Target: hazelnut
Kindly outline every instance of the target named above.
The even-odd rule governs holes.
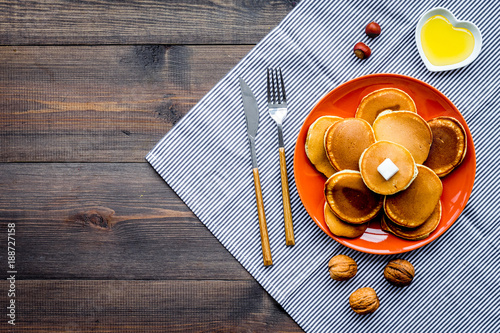
[[[354,47],[354,52],[356,56],[360,59],[364,59],[369,57],[371,55],[371,51],[369,47],[365,44],[361,42],[358,42]]]
[[[355,276],[357,272],[357,264],[353,259],[348,256],[344,255],[338,255],[331,258],[328,264],[329,270],[330,275],[332,279],[339,281],[344,281],[349,279]]]
[[[379,36],[381,32],[381,28],[380,25],[375,22],[370,22],[365,28],[365,32],[368,36],[373,38]]]
[[[377,310],[380,304],[379,300],[376,293],[374,289],[369,287],[364,287],[366,288],[361,288],[352,293],[349,298],[349,304],[353,311],[357,313],[362,315],[372,313]]]
[[[411,284],[412,281],[415,274],[414,266],[409,262],[405,260],[401,259],[394,259],[389,262],[386,266],[384,270],[384,276],[388,282],[389,282],[393,285],[400,287],[403,287]]]

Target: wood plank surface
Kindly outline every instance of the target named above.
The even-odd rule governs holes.
[[[300,328],[229,253],[144,160],[146,154],[204,95],[292,10],[298,1],[288,0],[249,1],[245,0],[88,0],[0,0],[0,231],[5,240],[8,223],[15,223],[16,326],[7,325],[8,270],[0,270],[0,302],[3,308],[0,332],[66,332],[70,331],[125,332],[301,332]],[[0,241],[0,264],[7,266],[7,242]]]
[[[98,0],[87,1],[43,0],[7,0],[0,2],[0,45],[71,45],[92,44],[96,45],[109,44],[255,44],[280,22],[293,7],[297,1],[285,0],[253,1],[239,0],[176,0],[120,1]]]
[[[35,331],[40,332],[86,332],[90,331],[109,332],[301,332],[300,328],[268,294],[255,281],[118,281],[38,280],[16,281],[16,323],[15,332]],[[8,304],[7,294],[2,292],[0,298],[1,304]],[[0,290],[8,290],[8,282],[4,280],[0,282]],[[5,318],[0,325],[0,329],[8,329]]]
[[[0,163],[0,230],[7,231],[7,223],[16,223],[17,267],[20,279],[195,279],[253,280],[249,273],[238,263],[147,163],[86,163],[80,164],[56,163]],[[7,245],[3,240],[0,244],[0,263],[6,263]],[[0,270],[0,279],[7,277],[6,270]]]
[[[250,50],[252,46],[184,46],[139,45],[133,46],[0,47],[0,162],[144,162],[144,157],[173,125],[227,73]]]

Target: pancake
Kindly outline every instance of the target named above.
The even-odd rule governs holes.
[[[410,96],[402,90],[394,88],[386,88],[377,90],[365,96],[361,101],[357,109],[355,116],[357,118],[361,118],[365,120],[371,125],[380,113],[386,110],[390,110],[394,111],[405,110],[413,112],[416,112],[416,107],[414,102]]]
[[[356,118],[347,118],[333,124],[326,132],[324,144],[327,155],[333,167],[337,170],[359,170],[359,159],[363,151],[369,146],[375,142],[374,134],[370,124],[364,120]]]
[[[417,164],[423,164],[428,156],[433,139],[431,130],[428,124],[422,117],[415,113],[407,111],[397,111],[393,112],[382,112],[373,123],[373,128],[375,135],[376,141],[385,140],[400,144],[409,150]]]
[[[392,233],[391,228],[390,230],[386,222],[386,221],[388,218],[384,213],[382,218],[380,222],[380,226],[381,230],[382,230],[388,233]],[[410,228],[409,230],[411,230]]]
[[[433,135],[433,140],[428,157],[424,164],[433,170],[439,177],[443,177],[447,175],[457,167],[462,162],[465,157],[467,149],[467,136],[464,128],[457,119],[450,117],[438,117],[427,121],[430,127]]]
[[[391,196],[386,196],[384,200],[384,210],[387,216],[396,224],[407,228],[415,228],[423,224],[430,216],[438,203],[442,193],[443,188],[440,178],[429,168],[422,165],[417,165],[418,171],[418,175],[407,189]]]
[[[430,216],[423,224],[418,227],[414,228],[405,228],[398,225],[391,221],[388,217],[384,215],[381,222],[381,227],[383,230],[391,233],[398,237],[409,240],[419,240],[427,238],[437,227],[441,219],[442,211],[442,206],[440,200],[434,210]]]
[[[324,208],[324,215],[325,221],[330,231],[336,236],[350,238],[355,238],[360,236],[364,233],[368,226],[369,222],[357,225],[351,224],[343,221],[338,218],[332,211],[327,203],[325,203]]]
[[[305,151],[308,158],[316,169],[328,178],[337,171],[332,166],[329,160],[324,147],[324,139],[326,130],[334,123],[343,119],[335,116],[323,116],[318,118],[315,122],[311,124],[308,130],[305,146]]]
[[[359,167],[362,178],[367,187],[371,190],[382,195],[392,195],[407,188],[412,182],[418,174],[417,168],[411,153],[405,148],[399,144],[387,141],[378,141],[366,149],[361,156],[359,163]],[[377,168],[387,157],[396,165],[399,170],[392,177],[387,180],[380,174]]]
[[[375,217],[382,207],[382,197],[368,189],[364,183],[359,172],[351,170],[338,171],[326,181],[324,191],[326,201],[334,214],[343,221],[354,224],[363,224]]]

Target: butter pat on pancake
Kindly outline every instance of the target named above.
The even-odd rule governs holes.
[[[385,215],[382,217],[381,226],[383,230],[391,233],[398,237],[409,240],[421,240],[427,238],[437,227],[441,219],[442,213],[442,206],[440,201],[439,201],[429,218],[421,225],[415,228],[405,228],[400,226],[396,224],[392,221]]]
[[[386,110],[398,111],[399,110],[405,110],[413,112],[416,112],[416,106],[413,100],[408,94],[401,90],[396,88],[386,88],[377,90],[365,96],[361,101],[357,109],[355,116],[357,118],[361,118],[365,120],[371,125],[380,113]]]
[[[467,149],[467,136],[464,128],[460,122],[455,118],[442,116],[427,121],[430,127],[433,135],[433,140],[428,157],[424,164],[433,170],[439,177],[443,177],[447,175],[457,167],[462,162],[465,157]]]
[[[363,224],[375,217],[382,207],[382,197],[368,189],[364,183],[359,172],[351,170],[338,171],[326,181],[324,191],[326,201],[334,214],[343,221],[354,224]]]
[[[335,116],[323,116],[318,118],[315,122],[311,124],[308,130],[305,146],[305,151],[308,158],[316,169],[328,178],[336,172],[336,171],[331,164],[327,156],[324,146],[324,139],[326,130],[333,124],[343,119]]]
[[[427,158],[429,153],[433,138],[431,130],[426,121],[419,115],[415,113],[407,111],[400,111],[390,112],[386,111],[381,113],[373,123],[374,134],[377,141],[385,140],[397,143],[409,150],[417,164],[423,164]]]
[[[375,138],[372,127],[365,120],[354,118],[347,118],[333,124],[325,133],[324,143],[326,152],[332,166],[337,170],[359,170],[359,159],[364,150],[369,146],[375,142]]]
[[[341,237],[351,238],[355,238],[361,236],[367,229],[369,222],[357,225],[347,223],[339,219],[332,211],[327,203],[325,203],[324,210],[324,215],[325,221],[330,231],[335,235]]]
[[[359,163],[360,172],[363,180],[369,189],[381,195],[392,195],[405,189],[410,185],[417,175],[418,171],[414,160],[411,154],[406,148],[399,144],[387,141],[378,141],[366,149],[361,156]],[[387,180],[380,174],[377,168],[386,158],[390,159],[396,166],[399,170],[390,178]]]
[[[443,190],[443,186],[438,176],[428,167],[421,165],[417,165],[418,171],[418,175],[407,189],[391,196],[386,196],[384,200],[384,210],[387,216],[395,223],[403,227],[410,228],[415,228],[421,225],[427,220],[434,210],[440,199]]]

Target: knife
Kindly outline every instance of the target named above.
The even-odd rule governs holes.
[[[241,77],[239,79],[247,127],[247,134],[249,141],[250,148],[254,182],[259,223],[264,266],[269,266],[273,264],[272,259],[268,234],[265,213],[258,169],[256,156],[255,139],[257,133],[259,120],[259,112],[257,102],[254,95],[249,87]]]

